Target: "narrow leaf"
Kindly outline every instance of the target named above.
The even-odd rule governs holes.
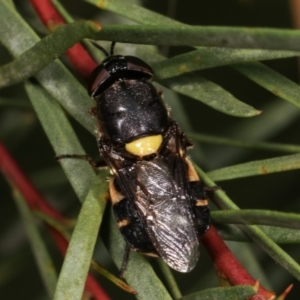
[[[177,26],[166,24],[162,27],[159,25],[114,25],[103,26],[102,30],[97,33],[98,40],[116,40],[120,42],[131,43],[166,45],[170,45],[177,46],[182,45],[227,47],[232,48],[261,49],[288,50],[300,50],[300,34],[298,30],[290,29],[256,28],[206,26],[197,26],[183,25]]]
[[[214,221],[228,224],[247,224],[266,225],[299,229],[300,229],[300,214],[290,213],[286,213],[273,211],[263,210],[250,210],[244,209],[246,210],[228,210],[216,211],[212,212],[212,216]]]
[[[81,124],[91,132],[94,133],[94,121],[87,112],[94,104],[92,100],[88,95],[86,90],[60,62],[55,61],[36,75],[37,79],[54,98]],[[39,40],[39,38],[36,34],[14,9],[9,6],[6,1],[0,1],[0,14],[2,22],[2,26],[0,26],[0,39],[3,44],[10,52],[14,56],[18,56],[25,51],[36,44]],[[8,26],[12,21],[15,26]]]
[[[291,105],[277,98],[262,106],[263,114],[260,115],[259,118],[243,120],[238,120],[234,125],[223,131],[223,133],[233,138],[243,140],[247,136],[247,140],[252,142],[263,141],[274,138],[278,133],[288,129],[295,122],[299,119],[300,114],[298,109]],[[235,164],[239,161],[245,159],[246,151],[240,151],[243,149],[235,148],[227,148],[226,151],[223,151],[221,156],[218,148],[212,146],[208,154],[207,153],[211,169],[216,169],[220,166],[229,166]]]
[[[36,78],[39,82],[55,100],[59,102],[77,121],[91,133],[95,135],[95,128],[96,126],[94,118],[89,114],[89,109],[95,105],[94,101],[89,97],[87,91],[74,77],[61,62],[54,62],[43,70],[39,72],[36,76]]]
[[[37,43],[32,47],[24,52],[12,62],[0,67],[0,88],[18,83],[23,81],[36,74],[61,55],[69,48],[84,38],[93,38],[96,32],[101,29],[93,21],[79,21],[66,25],[59,26],[52,34],[50,34]]]
[[[129,2],[125,2],[122,0],[110,0],[106,1],[92,0],[84,0],[102,9],[109,10],[116,13],[126,17],[134,21],[144,24],[176,24],[180,23],[175,21],[160,14],[151,11],[141,6],[133,4]]]
[[[299,56],[300,52],[292,51],[277,51],[249,49],[240,49],[218,48],[212,48],[198,47],[198,49],[190,52],[175,56],[158,63],[154,64],[155,74],[160,79],[164,79],[177,76],[186,73],[210,68],[227,65],[247,62],[252,61],[269,60],[290,57]]]
[[[198,299],[213,300],[243,300],[248,299],[253,296],[257,293],[258,289],[256,286],[250,286],[246,285],[244,286],[226,287],[222,287],[207,289],[200,292],[198,292],[182,297],[181,300],[194,300]]]
[[[264,65],[260,63],[256,63],[252,62],[254,63],[249,63],[234,65],[232,67],[247,77],[272,93],[276,96],[288,101],[289,102],[300,108],[300,86],[294,82],[284,76]]]
[[[161,259],[157,259],[157,262],[163,275],[166,282],[173,298],[174,299],[178,299],[182,298],[182,295],[180,290],[178,286],[174,276],[169,266]]]
[[[275,260],[279,264],[298,280],[300,280],[300,265],[286,252],[269,238],[258,226],[252,225],[246,227],[245,225],[240,225],[243,230],[249,235],[251,239],[255,242]]]
[[[70,124],[61,108],[55,100],[39,86],[26,82],[25,87],[29,97],[41,123],[54,149],[56,155],[61,154],[85,154]],[[78,159],[62,159],[60,162],[69,180],[82,204],[90,188],[91,183],[95,180],[96,176],[94,170],[88,162]],[[104,201],[102,205],[106,205]]]
[[[175,91],[200,101],[221,112],[224,112],[230,115],[241,117],[249,117],[258,115],[260,112],[252,107],[238,100],[231,94],[218,85],[199,76],[192,74],[186,74],[168,79],[162,81],[162,83],[170,88]]]
[[[61,163],[68,178],[72,186],[80,201],[84,203],[88,194],[89,203],[85,204],[82,211],[85,217],[83,223],[79,223],[78,231],[76,231],[75,238],[71,248],[71,253],[67,261],[63,272],[55,293],[56,299],[74,299],[74,291],[77,297],[81,297],[90,263],[95,242],[98,235],[98,230],[102,219],[102,215],[106,204],[103,195],[107,188],[106,180],[107,172],[100,172],[102,177],[97,178],[92,168],[88,162],[77,159],[63,159]],[[64,113],[57,102],[39,86],[30,83],[26,83],[25,88],[49,139],[57,155],[58,154],[84,154],[83,150]],[[67,298],[67,294],[71,294],[71,298]],[[82,252],[77,252],[79,248]]]
[[[54,228],[63,235],[66,240],[69,241],[70,239],[70,228],[74,229],[75,225],[75,221],[69,220],[65,220],[67,221],[63,224],[55,219],[53,219],[47,215],[43,214],[38,211],[34,211],[35,215],[37,216],[53,228]],[[105,269],[95,261],[91,261],[91,267],[97,271],[100,274],[109,280],[122,289],[130,293],[135,293],[135,291],[128,286],[125,282],[121,280]],[[101,188],[99,188],[99,189],[101,193]],[[105,192],[103,196],[104,197],[106,193]],[[101,197],[101,195],[98,199],[98,201]],[[96,187],[97,191],[98,187]],[[106,188],[105,191],[106,192]]]
[[[16,190],[13,191],[14,198],[20,213],[23,220],[23,224],[25,228],[27,234],[39,269],[44,284],[48,294],[49,298],[53,297],[54,292],[57,280],[57,275],[52,261],[45,245],[41,237],[36,224],[34,218],[21,194]]]
[[[292,229],[279,227],[267,226],[261,225],[260,228],[268,237],[278,244],[300,244],[300,231],[297,229]],[[216,228],[217,228],[219,233],[223,239],[233,241],[248,242],[252,240],[236,226],[232,225],[216,224]]]
[[[273,173],[294,170],[300,168],[300,154],[291,155],[262,160],[245,163],[223,168],[209,172],[207,173],[213,180],[217,181],[228,180],[232,179],[258,175],[265,175]]]
[[[56,300],[71,300],[82,299],[82,295],[84,288],[86,279],[90,265],[101,222],[104,209],[102,203],[100,203],[107,193],[107,188],[103,185],[99,185],[98,179],[97,179],[90,190],[83,204],[74,229],[69,245],[56,288],[54,298]]]
[[[280,152],[296,153],[300,152],[300,146],[296,145],[288,144],[270,143],[266,142],[246,141],[227,138],[222,137],[203,134],[189,132],[187,135],[194,140],[199,141],[206,143],[219,145],[223,145],[231,147],[237,147],[249,149]]]
[[[290,244],[295,243],[299,244],[300,242],[300,231],[297,229],[293,229],[277,227],[269,226],[260,226],[264,233],[274,241],[279,244]]]

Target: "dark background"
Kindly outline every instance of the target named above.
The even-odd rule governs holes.
[[[185,97],[180,97],[193,129],[197,132],[247,140],[267,141],[294,144],[299,144],[300,121],[298,109],[284,101],[276,98],[270,93],[247,79],[229,67],[223,67],[199,72],[202,76],[219,84],[239,99],[263,111],[262,115],[248,119],[237,118],[220,113],[201,103]],[[20,99],[24,106],[0,104],[0,138],[25,172],[33,181],[49,202],[67,216],[76,217],[80,205],[59,166],[54,159],[55,155],[28,101],[22,85],[0,90],[0,98],[6,97]],[[188,24],[207,25],[288,28],[293,28],[289,2],[284,0],[238,0],[182,1],[172,2],[155,0],[141,1],[145,7],[165,15],[169,12],[173,18]],[[0,241],[0,299],[46,299],[45,292],[18,213],[11,195],[11,190],[1,175],[0,177],[1,220]],[[300,170],[222,182],[218,183],[240,208],[272,209],[274,210],[300,212],[299,184]],[[266,285],[263,278],[258,278],[248,255],[248,251],[253,251],[263,270],[272,290],[279,294],[292,282],[295,286],[288,299],[299,299],[300,287],[299,283],[255,245],[239,243],[228,243],[247,269],[252,271],[252,275]],[[282,153],[255,151],[219,146],[201,144],[204,155],[200,165],[207,171],[234,164],[283,155]],[[202,256],[196,269],[189,274],[175,274],[183,295],[192,292],[218,285],[211,262],[203,248]],[[113,13],[102,13],[94,7],[81,1],[66,1],[61,1],[74,16],[80,18],[96,19],[107,23],[122,22]],[[298,67],[296,58],[266,62],[267,65],[294,81],[298,83]],[[71,121],[87,153],[96,158],[98,153],[95,139],[76,123]],[[99,275],[99,280],[113,299],[132,299]],[[33,26],[39,26],[27,1],[20,0],[15,2],[21,14],[30,21]],[[102,246],[98,244],[99,250],[96,257],[107,267],[115,270]],[[300,259],[299,245],[284,245],[283,248],[297,260]],[[61,262],[60,256],[50,239],[46,241],[59,269]],[[170,57],[191,49],[176,47],[169,49],[160,49]],[[11,60],[6,50],[0,47],[0,64]],[[40,30],[41,36],[46,31]],[[42,235],[47,239],[47,234]]]

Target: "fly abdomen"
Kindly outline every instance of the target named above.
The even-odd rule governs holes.
[[[128,244],[133,250],[147,254],[153,256],[157,256],[156,251],[151,240],[148,235],[145,227],[138,215],[136,209],[129,200],[120,194],[116,188],[115,184],[113,179],[110,184],[110,192],[111,198],[113,205],[113,209],[116,220],[121,233]]]

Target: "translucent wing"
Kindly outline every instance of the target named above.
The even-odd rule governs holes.
[[[169,266],[178,271],[183,272],[187,272],[193,269],[199,257],[199,251],[198,242],[189,205],[189,201],[188,196],[184,187],[175,177],[168,162],[160,156],[151,161],[138,161],[135,167],[134,174],[137,181],[135,197],[135,203],[144,219],[146,220],[147,230],[156,249],[159,254]]]

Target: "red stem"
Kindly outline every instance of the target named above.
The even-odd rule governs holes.
[[[0,169],[3,174],[23,196],[31,210],[38,210],[47,215],[59,221],[64,221],[65,219],[61,214],[48,204],[25,175],[10,155],[0,140]],[[110,299],[101,287],[97,283],[93,276],[89,274],[86,281],[86,285],[85,289],[90,291],[94,298],[98,300],[108,300]],[[68,245],[67,240],[56,230],[48,226],[48,228],[57,246],[60,250],[63,255],[65,255]]]
[[[87,79],[95,68],[97,64],[91,57],[84,47],[79,43],[77,43],[66,52],[67,55],[75,69],[85,78]],[[51,33],[58,25],[62,25],[66,23],[59,13],[53,5],[50,0],[29,0],[39,15],[41,20]]]
[[[17,188],[26,200],[28,205],[29,205],[30,209],[34,210],[38,210],[51,217],[60,221],[64,221],[66,219],[62,215],[48,204],[34,187],[26,176],[22,172],[12,157],[11,157],[6,149],[0,141],[0,168],[5,177]]]
[[[209,254],[214,262],[215,267],[219,276],[227,280],[233,285],[250,285],[254,286],[257,280],[253,279],[249,274],[238,261],[230,250],[219,235],[217,231],[213,225],[212,225],[208,232],[201,240]],[[253,300],[275,299],[275,294],[272,292],[265,289],[261,286],[260,286],[257,294],[250,299]]]

